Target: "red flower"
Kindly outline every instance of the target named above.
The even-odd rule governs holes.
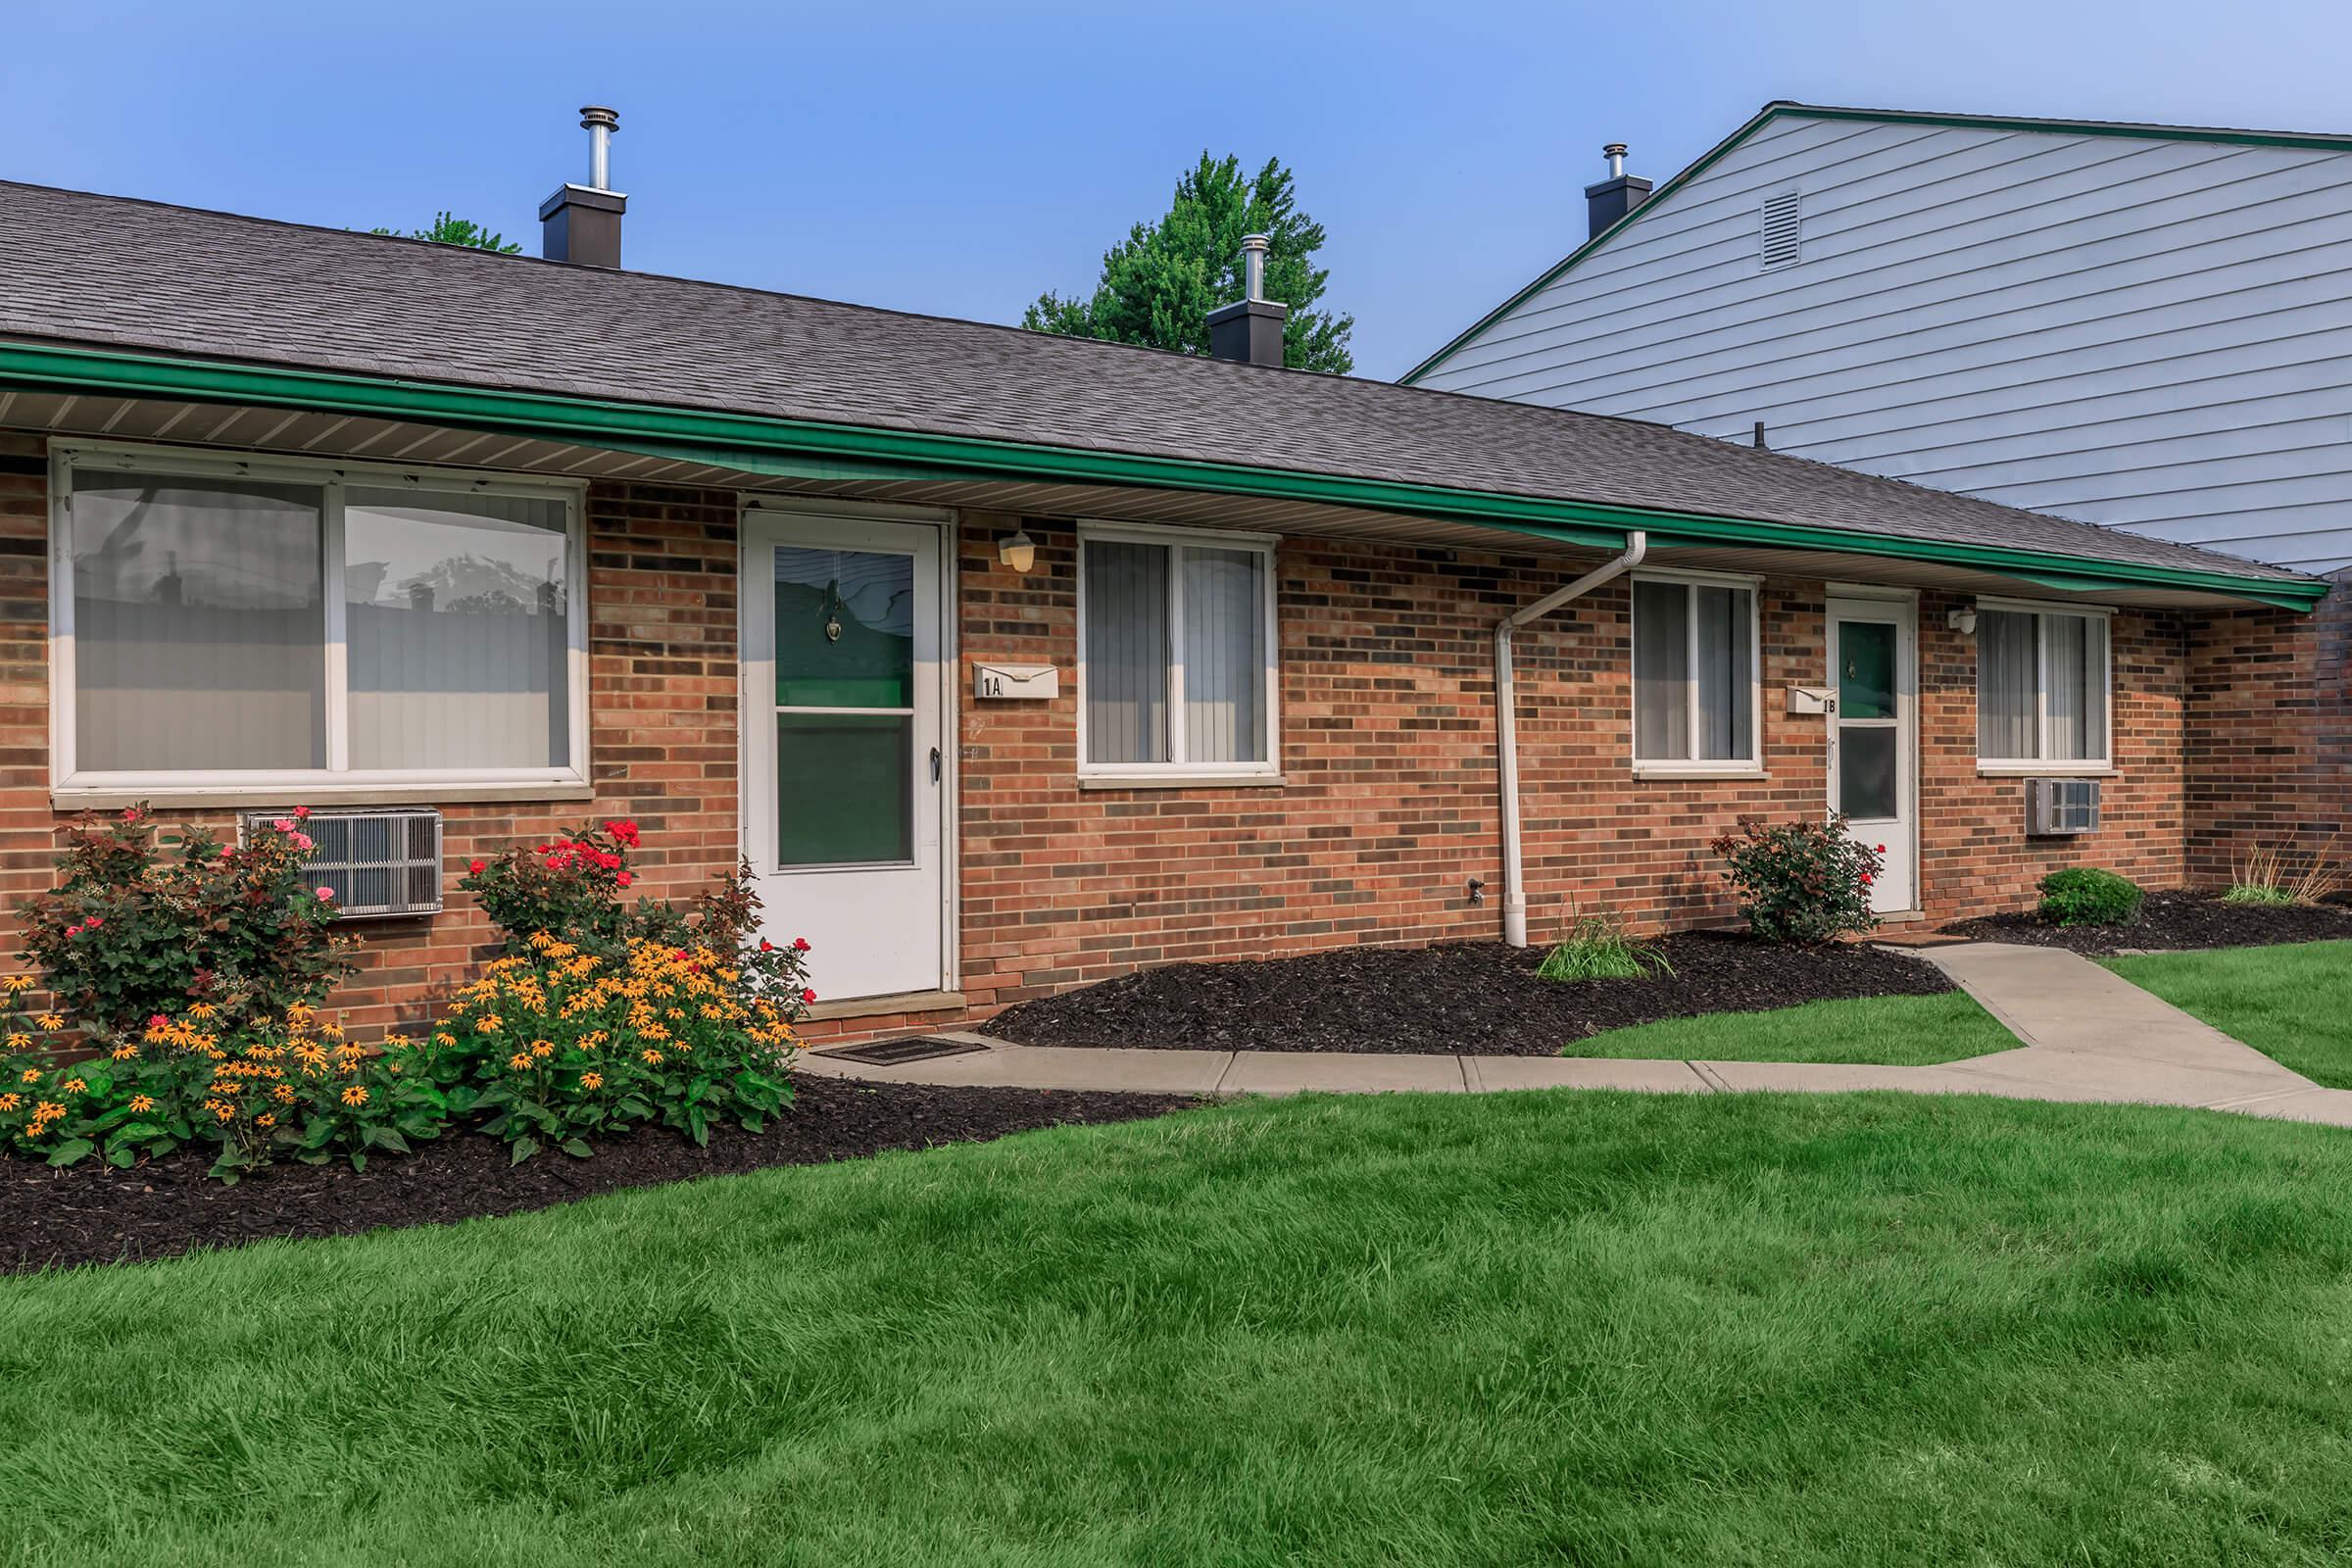
[[[167,1025],[169,1020],[165,1014],[158,1012],[151,1015],[147,1025],[151,1028],[161,1028]]]
[[[1886,853],[1887,847],[1884,844],[1880,844],[1875,847],[1875,853],[1883,855]]]
[[[469,866],[469,873],[476,875],[482,874],[486,867],[486,862],[481,858],[470,859]]]
[[[633,874],[624,870],[615,875],[616,884],[623,889],[633,885]]]
[[[84,923],[85,929],[92,930],[100,929],[104,922],[101,916],[92,915],[86,919]]]
[[[1868,872],[1861,873],[1860,881],[1864,886],[1868,886],[1872,884],[1874,880],[1873,876]]]
[[[640,832],[637,822],[629,819],[610,820],[605,825],[607,831],[615,841],[631,849],[639,848]]]
[[[773,945],[769,940],[762,938],[760,944],[760,951],[763,953],[773,951]]]
[[[804,953],[809,951],[810,944],[804,938],[796,938],[793,945],[795,951]]]
[[[802,1000],[807,1004],[813,1004],[816,1000],[816,993],[811,989],[803,989]]]

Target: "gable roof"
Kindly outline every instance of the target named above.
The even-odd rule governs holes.
[[[1670,526],[1692,536],[1992,563],[2307,602],[2326,589],[2297,573],[1638,421],[1371,381],[1292,371],[636,272],[588,268],[0,181],[0,380],[148,389],[296,407],[399,410],[442,422],[583,431],[582,439],[676,439],[956,466],[961,471],[1042,472],[1253,494],[1280,480],[1301,497],[1435,515],[1475,515],[1526,531]]]
[[[1916,123],[1950,127],[2108,136],[2243,145],[2299,147],[2322,151],[2352,152],[2352,135],[2024,117],[1993,116],[1815,105],[1776,99],[1690,164],[1668,178],[1645,201],[1578,247],[1398,377],[1399,384],[1412,385],[1534,295],[1550,285],[1777,119],[1793,118]]]

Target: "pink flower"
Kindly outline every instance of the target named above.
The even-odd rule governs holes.
[[[802,1000],[807,1004],[813,1004],[816,1000],[817,994],[811,989],[803,989]]]
[[[293,843],[299,851],[308,852],[315,848],[315,841],[309,836],[300,832],[296,832],[291,835]]]
[[[170,1022],[165,1014],[158,1012],[151,1015],[148,1021],[149,1028],[163,1028]]]
[[[102,917],[94,915],[87,918],[84,923],[85,929],[92,930],[100,928],[104,923]]]
[[[299,806],[294,808],[293,814],[297,819],[306,818],[311,814],[311,808],[306,806]]]
[[[273,830],[282,834],[288,834],[294,832],[294,823],[289,819],[281,817],[273,820],[271,824]]]
[[[220,851],[220,858],[223,861],[233,859],[236,852],[234,846],[224,844]]]
[[[123,808],[121,814],[122,820],[127,823],[134,823],[140,820],[142,813],[137,807]]]
[[[315,896],[321,901],[333,901],[336,896],[334,891],[330,886],[320,885],[315,889]]]

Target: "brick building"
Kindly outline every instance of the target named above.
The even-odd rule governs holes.
[[[136,802],[218,828],[300,802],[348,832],[439,833],[437,864],[352,853],[345,899],[361,908],[448,900],[441,909],[368,920],[368,968],[340,1000],[363,1026],[415,1018],[482,959],[488,930],[452,883],[466,860],[593,815],[640,822],[642,892],[684,896],[748,857],[779,938],[808,937],[826,1031],[939,1023],[1152,963],[1456,938],[1546,941],[1574,911],[1612,910],[1646,928],[1723,920],[1730,910],[1706,841],[1744,814],[1788,818],[1842,808],[1886,855],[1883,913],[1931,920],[2022,905],[2049,867],[2105,864],[2155,886],[2213,880],[2242,847],[2340,823],[2344,796],[2319,739],[2342,728],[2343,632],[2317,578],[1631,421],[1279,369],[1280,307],[1231,307],[1210,361],[623,271],[585,220],[550,230],[570,265],[0,183],[0,572],[8,579],[0,864],[13,897],[43,885],[59,820]],[[2030,792],[2079,812],[2094,785],[2098,823],[2028,815]]]

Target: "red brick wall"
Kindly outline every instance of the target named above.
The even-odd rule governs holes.
[[[963,988],[978,1009],[1164,961],[1279,955],[1325,946],[1497,935],[1500,898],[1492,641],[1495,618],[1556,586],[1567,574],[1539,561],[1291,539],[1278,551],[1284,786],[1102,791],[1077,787],[1074,679],[1052,704],[967,704],[963,716]],[[1824,682],[1824,583],[1772,579],[1762,593],[1766,779],[1644,781],[1631,775],[1629,590],[1615,583],[1522,634],[1516,648],[1531,937],[1546,940],[1576,911],[1613,911],[1645,928],[1724,919],[1730,912],[1707,842],[1745,813],[1788,818],[1827,805],[1825,720],[1786,713],[1784,687]],[[2047,868],[2099,863],[2160,886],[2182,876],[2182,638],[2179,616],[2125,613],[2114,624],[2119,776],[2107,782],[2103,830],[2081,839],[2027,839],[2022,779],[1979,779],[1975,760],[1975,644],[1943,626],[1953,600],[1928,594],[1921,607],[1923,891],[1932,916],[2021,906]],[[1038,565],[1020,577],[996,564],[992,528],[968,527],[961,543],[964,660],[1075,664],[1075,536],[1070,529],[1028,520]],[[1463,888],[1473,875],[1488,882],[1488,903],[1469,906]]]
[[[2186,875],[2198,885],[2226,885],[2248,849],[2273,848],[2307,857],[2322,853],[2347,824],[2352,783],[2352,573],[2345,573],[2329,599],[2312,615],[2258,610],[2189,615],[2187,622],[2190,699],[2196,717],[2185,750],[2187,815]],[[2352,858],[2352,845],[2337,842],[2331,858]]]
[[[1066,675],[1054,703],[961,704],[962,985],[976,1011],[1161,961],[1277,955],[1325,946],[1495,936],[1501,915],[1491,630],[1499,614],[1555,587],[1566,573],[1535,559],[1291,540],[1278,551],[1284,786],[1092,791],[1076,787],[1074,533],[1032,519],[1038,567],[1017,577],[995,560],[996,520],[973,517],[960,536],[962,692],[975,660],[1054,662]],[[2299,813],[2298,796],[2265,770],[2276,744],[2313,711],[2317,663],[2332,657],[2340,732],[2343,617],[2330,655],[2305,651],[2296,617],[2120,614],[2115,625],[2118,776],[2107,784],[2103,832],[2085,840],[2026,840],[2022,781],[1975,774],[1974,644],[1943,627],[1950,599],[1931,594],[1921,604],[1923,891],[1936,917],[2020,906],[2048,867],[2098,862],[2159,886],[2180,881],[2257,780],[2264,812]],[[1628,591],[1616,583],[1523,634],[1517,647],[1531,933],[1544,941],[1576,910],[1614,911],[1645,927],[1718,920],[1729,913],[1706,841],[1744,813],[1809,815],[1826,803],[1823,720],[1785,712],[1785,687],[1823,682],[1823,583],[1773,579],[1762,593],[1766,779],[1660,782],[1631,776]],[[633,815],[645,828],[644,889],[678,896],[706,886],[737,853],[735,500],[727,493],[612,485],[589,495],[593,802],[448,807],[449,866],[590,816]],[[0,894],[10,903],[46,883],[57,814],[48,806],[44,464],[37,440],[0,435]],[[450,911],[432,920],[368,924],[368,970],[340,999],[363,1027],[412,1021],[486,956],[487,928],[454,889]],[[2183,711],[2201,702],[2221,715],[2215,733],[2183,750]],[[818,1026],[816,1036],[876,1033],[907,1018]],[[1469,877],[1488,883],[1483,906],[1464,896]]]
[[[643,830],[638,886],[654,896],[690,896],[736,858],[736,513],[731,494],[599,484],[588,498],[593,801],[445,806],[446,865],[453,881],[469,858],[535,841],[588,817],[634,816]],[[12,962],[14,904],[48,884],[56,827],[70,816],[49,808],[47,741],[46,462],[37,439],[0,434],[0,899],[7,906]],[[451,887],[447,911],[430,919],[355,922],[366,966],[334,999],[362,1034],[419,1021],[451,983],[470,976],[491,954],[492,933],[467,897]],[[167,834],[185,824],[204,824],[222,836],[235,831],[233,810],[160,810]]]

